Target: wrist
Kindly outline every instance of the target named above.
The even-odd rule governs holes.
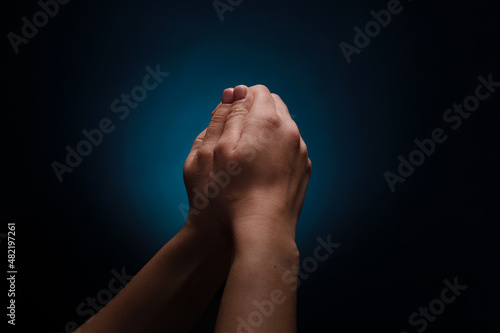
[[[299,252],[295,240],[295,227],[290,226],[290,221],[270,221],[267,217],[257,216],[243,220],[233,221],[233,228],[232,232],[235,258],[253,258],[257,260],[263,260],[276,259],[285,263],[298,264],[299,260]]]
[[[267,211],[256,214],[245,216],[241,215],[232,219],[230,224],[231,226],[232,237],[234,242],[244,242],[248,244],[257,243],[261,246],[281,240],[287,242],[293,242],[294,244],[297,220],[290,218],[284,212],[272,213]]]
[[[300,263],[300,258],[299,251],[294,241],[288,241],[278,240],[272,243],[264,242],[261,246],[257,246],[261,243],[253,243],[249,246],[245,246],[249,244],[235,244],[234,257],[232,262],[233,266],[235,263],[260,271],[268,272],[274,268],[281,272],[288,271],[293,271],[294,267],[298,267]]]
[[[211,254],[215,252],[217,254],[226,254],[232,252],[232,241],[231,234],[228,228],[224,225],[216,218],[207,214],[200,213],[196,214],[189,212],[186,222],[181,231],[188,235],[192,242],[196,244],[195,246]]]

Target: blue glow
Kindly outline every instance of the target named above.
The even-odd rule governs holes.
[[[129,53],[117,63],[112,62],[113,56],[107,59],[110,72],[116,75],[109,83],[110,89],[85,108],[96,111],[95,119],[105,116],[114,117],[117,128],[98,149],[99,161],[85,161],[96,185],[104,180],[114,186],[101,194],[102,200],[119,225],[137,231],[137,221],[144,222],[148,240],[153,236],[159,244],[174,235],[184,223],[178,205],[188,203],[182,176],[182,167],[195,137],[208,125],[212,111],[219,102],[223,89],[241,84],[251,85],[263,84],[282,97],[298,125],[309,151],[313,166],[313,171],[297,232],[298,244],[305,239],[314,239],[322,228],[336,228],[348,223],[345,219],[345,212],[354,209],[371,183],[365,179],[381,180],[380,171],[375,168],[367,173],[365,163],[372,163],[371,156],[359,154],[388,144],[390,137],[387,133],[374,133],[375,123],[384,124],[381,128],[387,131],[391,122],[387,113],[378,115],[377,110],[395,102],[389,100],[385,106],[373,105],[369,97],[378,93],[385,80],[385,74],[376,53],[370,57],[370,73],[361,65],[347,68],[341,53],[332,49],[333,42],[294,26],[262,17],[266,31],[259,27],[248,28],[254,18],[250,15],[237,22],[211,23],[215,32],[200,31],[193,36],[189,31],[189,24],[194,18],[181,16],[167,24],[164,30],[155,31],[154,40],[163,39],[168,42],[164,46],[141,40],[134,43],[144,42],[146,47],[138,54]],[[122,122],[108,110],[112,100],[141,82],[146,64],[152,67],[159,63],[162,71],[168,71],[171,75],[156,89]],[[364,101],[357,98],[364,79],[372,88],[371,95],[366,92]],[[116,39],[110,39],[109,51],[116,52]],[[107,68],[104,60],[95,70]],[[182,35],[175,35],[182,27],[186,29]],[[355,79],[354,83],[349,75],[351,68]],[[110,195],[114,197],[112,205],[108,203]],[[361,137],[375,139],[361,142]],[[131,66],[130,72],[119,72]],[[124,34],[118,29],[111,34]]]

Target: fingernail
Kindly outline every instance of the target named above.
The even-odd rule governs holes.
[[[247,91],[247,87],[243,85],[238,85],[234,90],[234,101],[238,101],[243,99],[246,97]]]
[[[231,104],[233,101],[233,88],[228,88],[226,89],[225,89],[222,95],[222,100],[220,101],[224,104]]]

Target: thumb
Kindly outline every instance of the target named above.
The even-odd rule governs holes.
[[[241,137],[243,125],[246,117],[253,105],[254,99],[253,94],[249,88],[243,85],[235,87],[234,92],[234,100],[231,106],[231,109],[227,116],[223,132],[220,138],[220,142],[228,145],[232,149],[237,145]]]

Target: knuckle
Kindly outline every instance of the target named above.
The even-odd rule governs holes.
[[[295,123],[296,122],[286,122],[286,126],[284,130],[284,135],[287,141],[291,143],[294,147],[298,148],[300,145],[302,141],[302,139],[300,135],[299,129]]]
[[[213,152],[208,146],[204,144],[198,149],[197,154],[198,161],[202,163],[205,163],[210,160],[213,156]]]
[[[281,105],[284,105],[286,108],[286,106],[281,98],[278,94],[272,93],[271,92],[271,96],[272,96],[274,101]]]
[[[234,118],[239,117],[245,117],[248,113],[249,112],[244,102],[245,101],[239,101],[232,104],[225,118],[226,122]]]
[[[233,158],[233,150],[234,146],[235,146],[233,142],[226,139],[220,139],[217,143],[214,148],[213,157],[214,155],[214,161],[220,159],[225,160]]]
[[[312,172],[312,163],[310,159],[309,158],[307,164],[306,168],[306,172],[309,176]]]
[[[289,110],[287,106],[283,101],[279,95],[272,93],[271,95],[273,99],[276,109],[281,110],[285,113],[288,114],[289,114]]]
[[[225,112],[217,111],[212,115],[211,122],[214,123],[221,123],[225,121],[227,114]]]
[[[244,102],[245,101],[239,101],[232,104],[228,115],[228,118],[237,116],[246,115],[248,112],[248,110]]]
[[[272,129],[276,129],[280,127],[281,126],[281,122],[280,118],[277,115],[271,114],[264,116],[263,122],[266,127],[267,128]]]
[[[255,91],[265,93],[270,94],[270,90],[264,85],[260,84],[258,84],[252,87]]]
[[[295,123],[290,123],[286,128],[285,133],[287,140],[295,147],[300,147],[302,140],[299,129]]]
[[[234,160],[241,164],[246,164],[247,162],[250,163],[257,155],[258,151],[259,150],[255,148],[255,146],[250,143],[238,144],[238,148],[232,151],[232,152],[229,159]]]
[[[301,154],[306,157],[308,157],[308,151],[307,146],[303,140],[302,139],[301,137],[300,151],[300,155]]]
[[[214,149],[214,157],[217,156],[217,157],[224,156],[228,150],[228,145],[226,142],[219,140],[216,145]]]

